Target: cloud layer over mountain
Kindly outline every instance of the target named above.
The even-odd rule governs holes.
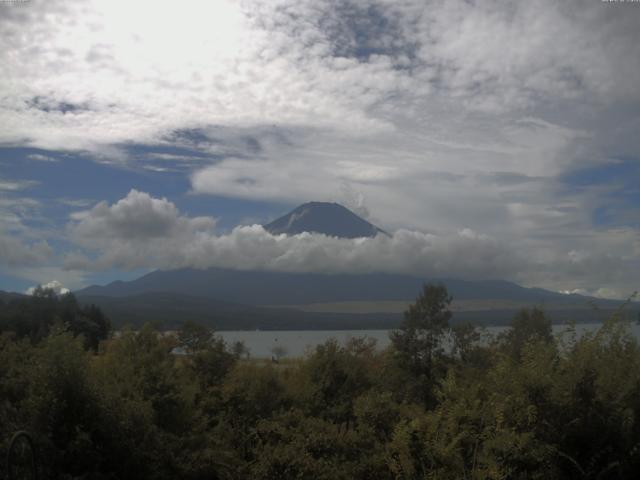
[[[307,233],[291,236],[270,234],[259,225],[239,226],[226,235],[213,232],[214,220],[209,218],[189,218],[180,214],[172,203],[165,199],[154,199],[147,194],[133,190],[127,197],[110,206],[102,202],[89,211],[77,213],[69,226],[70,234],[77,245],[99,253],[94,262],[84,255],[70,255],[67,259],[68,268],[109,268],[115,266],[127,269],[150,267],[167,269],[185,267],[205,268],[214,266],[247,269],[269,269],[285,271],[347,272],[400,272],[439,276],[450,275],[467,277],[512,275],[520,265],[496,240],[467,229],[445,236],[441,236],[400,229],[391,237],[380,235],[374,238],[347,239]],[[474,257],[473,263],[466,260],[468,256]]]
[[[551,275],[558,269],[560,279],[567,274],[578,275],[590,282],[594,276],[614,275],[621,279],[634,275],[622,259],[611,256],[596,257],[573,251],[566,259],[550,258],[548,263],[537,262],[525,251],[469,229],[443,234],[432,234],[402,229],[395,231],[391,236],[379,235],[374,238],[346,239],[306,233],[291,236],[270,234],[259,225],[240,226],[225,235],[214,232],[215,220],[210,218],[190,218],[181,214],[169,200],[153,198],[147,194],[133,190],[128,196],[111,205],[100,203],[90,210],[77,213],[68,226],[70,236],[81,249],[66,257],[66,268],[84,270],[113,268],[134,269],[143,267],[169,269],[188,267],[202,268],[217,267],[272,270],[294,272],[353,273],[381,272],[414,274],[427,277],[453,277],[469,279],[488,278],[502,278],[526,281],[541,275]]]

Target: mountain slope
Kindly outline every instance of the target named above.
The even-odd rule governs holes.
[[[15,292],[11,292],[1,291],[0,289],[0,302],[8,303],[9,302],[13,300],[25,298],[26,296],[27,295]]]
[[[287,214],[264,226],[265,230],[275,235],[280,234],[293,235],[305,232],[321,233],[330,236],[345,238],[374,237],[380,233],[387,235],[383,230],[368,222],[346,208],[336,203],[318,202],[310,202],[299,206]]]
[[[91,295],[118,297],[153,292],[171,292],[248,305],[285,305],[353,301],[402,301],[414,299],[426,281],[439,281],[445,284],[455,300],[505,300],[525,302],[532,304],[586,304],[592,299],[578,295],[567,295],[536,288],[526,288],[507,281],[469,281],[453,279],[428,279],[405,275],[385,274],[362,274],[358,275],[272,272],[266,271],[243,271],[227,269],[213,268],[205,270],[187,269],[152,272],[138,279],[127,282],[118,281],[102,287],[94,286],[76,292],[79,297]],[[596,300],[602,306],[611,305],[610,301]]]
[[[164,292],[150,292],[136,295],[115,297],[90,295],[78,295],[79,301],[84,304],[96,304],[110,319],[116,329],[128,324],[138,328],[148,321],[163,329],[176,329],[185,321],[194,321],[218,330],[345,330],[397,328],[402,320],[402,312],[411,301],[400,302],[401,308],[396,311],[381,312],[371,311],[366,313],[325,311],[310,311],[302,310],[296,306],[271,308],[234,304],[202,297]],[[544,309],[555,324],[573,320],[583,323],[602,321],[613,312],[609,307],[597,311],[568,305],[550,304]],[[497,309],[461,311],[455,308],[452,325],[469,322],[481,325],[508,325],[517,309],[497,307]],[[639,312],[629,311],[630,318],[635,318]]]

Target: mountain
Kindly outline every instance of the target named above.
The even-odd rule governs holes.
[[[265,230],[275,235],[280,234],[293,235],[305,232],[320,233],[330,236],[346,238],[373,237],[380,233],[388,235],[388,233],[363,219],[343,206],[336,203],[318,202],[310,202],[299,206],[292,211],[268,224],[264,225]]]
[[[405,275],[377,274],[353,275],[246,271],[213,268],[205,270],[185,269],[170,271],[155,271],[129,282],[117,281],[105,286],[94,286],[75,292],[80,302],[99,305],[117,326],[126,323],[139,325],[147,321],[156,321],[170,329],[187,319],[211,325],[218,329],[337,329],[392,328],[398,325],[408,304],[414,300],[425,282],[434,281],[444,283],[453,297],[454,322],[468,321],[488,325],[503,325],[508,323],[518,309],[535,305],[542,306],[555,323],[574,319],[578,322],[602,321],[620,303],[576,295],[566,295],[537,288],[526,288],[507,281],[469,281],[454,279],[428,279]],[[592,310],[591,301],[599,305],[600,311]]]
[[[82,295],[78,296],[80,303],[97,305],[111,320],[116,329],[128,324],[137,327],[149,322],[165,329],[177,329],[184,321],[189,320],[221,330],[339,330],[390,329],[398,327],[402,319],[402,312],[409,302],[399,302],[400,310],[393,312],[350,313],[327,311],[308,311],[283,307],[269,308],[227,303],[202,297],[164,292],[151,292],[143,294],[117,297]],[[512,308],[459,311],[455,309],[452,325],[469,322],[481,325],[508,325],[516,311]],[[589,310],[579,307],[559,308],[545,309],[555,323],[561,323],[573,319],[585,323],[601,321],[611,313],[611,309]]]
[[[0,289],[0,303],[7,303],[13,300],[25,298],[26,296],[27,295],[15,292],[11,292],[1,291]]]
[[[444,283],[456,300],[496,299],[527,302],[533,304],[586,302],[589,298],[578,295],[566,295],[541,289],[523,287],[507,281],[469,281],[453,279],[430,279],[406,275],[390,274],[340,274],[294,273],[263,271],[246,271],[217,268],[211,268],[206,270],[184,269],[168,271],[155,271],[128,282],[117,281],[105,286],[93,286],[76,292],[78,296],[93,295],[118,297],[153,292],[171,292],[248,305],[285,305],[353,301],[401,301],[414,299],[420,291],[422,285],[428,281]]]
[[[443,283],[454,298],[453,306],[455,321],[467,320],[485,324],[506,324],[517,310],[535,305],[544,307],[555,322],[573,319],[580,321],[602,320],[619,303],[577,295],[566,295],[538,288],[526,288],[505,280],[471,281],[441,278],[426,278],[407,275],[374,273],[370,274],[339,274],[293,273],[265,271],[246,271],[218,268],[202,270],[186,268],[172,271],[155,271],[132,281],[117,281],[104,286],[92,286],[75,292],[80,302],[97,304],[111,317],[115,324],[157,321],[166,326],[174,326],[187,319],[210,324],[216,328],[309,329],[389,328],[398,325],[407,306],[420,292],[423,284],[429,282]],[[337,203],[309,202],[298,207],[286,215],[264,226],[272,234],[294,235],[304,232],[314,232],[345,238],[372,237],[387,233]],[[599,312],[590,307],[592,301],[602,308]]]

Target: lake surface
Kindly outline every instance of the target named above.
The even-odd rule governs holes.
[[[248,349],[252,358],[269,358],[273,355],[272,349],[276,347],[284,347],[287,357],[300,357],[332,337],[342,344],[344,344],[352,337],[365,337],[375,339],[378,347],[382,349],[388,346],[390,342],[389,335],[390,330],[307,330],[305,331],[224,331],[216,332],[229,344],[238,341],[243,341]],[[595,324],[576,324],[576,332],[580,334],[589,331],[596,331],[601,325]],[[488,335],[497,335],[509,327],[486,327],[485,330]],[[631,328],[636,338],[640,340],[640,325],[632,324]],[[553,329],[556,334],[568,329],[566,325],[554,325]]]

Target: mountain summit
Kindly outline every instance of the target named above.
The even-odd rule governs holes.
[[[294,235],[304,232],[313,232],[343,238],[374,237],[379,233],[388,235],[388,233],[363,219],[345,207],[336,203],[320,202],[310,202],[299,206],[289,213],[264,226],[265,230],[275,235],[280,234]]]

